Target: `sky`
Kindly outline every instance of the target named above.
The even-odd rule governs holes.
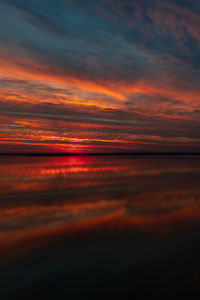
[[[0,152],[70,152],[79,153],[136,152],[145,151],[196,152],[200,150],[200,0],[194,0],[50,0],[0,0]]]

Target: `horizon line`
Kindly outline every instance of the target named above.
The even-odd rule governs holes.
[[[93,156],[97,155],[96,156],[122,155],[137,155],[135,156],[144,155],[178,155],[182,156],[187,155],[200,155],[200,152],[154,152],[150,151],[152,152],[112,152],[98,153],[100,152],[94,153],[82,153],[68,152],[70,153],[64,152],[18,152],[0,152],[0,156],[46,156]]]

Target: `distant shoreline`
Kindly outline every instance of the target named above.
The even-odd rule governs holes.
[[[58,153],[38,153],[40,152],[32,153],[24,153],[14,152],[12,153],[0,153],[0,156],[120,156],[124,155],[135,156],[196,156],[194,155],[200,156],[200,152],[127,152],[121,153],[123,152],[117,153],[68,153],[64,152]]]

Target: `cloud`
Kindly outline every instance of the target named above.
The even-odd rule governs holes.
[[[130,0],[122,1],[107,0],[103,1],[63,1],[33,1],[10,0],[1,2],[0,37],[1,41],[0,54],[0,85],[1,89],[0,98],[1,115],[11,119],[15,114],[24,123],[28,119],[48,122],[50,129],[44,143],[67,143],[74,138],[81,140],[82,145],[110,146],[134,148],[141,141],[141,147],[159,147],[164,144],[179,145],[184,148],[192,143],[199,147],[198,135],[200,90],[199,85],[200,76],[199,69],[200,64],[199,47],[199,4],[195,1],[160,1],[156,0],[135,2]],[[62,137],[61,130],[69,132],[68,123],[77,124],[80,130],[74,131],[74,137]],[[36,134],[32,132],[29,125],[29,140],[41,142],[39,127]],[[27,140],[26,128],[21,124],[13,133],[18,129],[22,140]],[[62,129],[57,127],[56,122],[66,122]],[[84,126],[94,127],[89,135]],[[4,136],[8,135],[8,129],[4,123]]]

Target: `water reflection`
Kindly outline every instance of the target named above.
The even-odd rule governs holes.
[[[199,252],[200,248],[199,230],[200,226],[200,188],[199,184],[200,174],[200,158],[195,156],[181,157],[86,156],[44,157],[0,157],[0,260],[2,289],[0,289],[4,299],[45,299],[80,299],[89,298],[110,299],[119,296],[125,297],[131,295],[152,297],[156,299],[188,294],[188,297],[199,292],[200,266]]]

